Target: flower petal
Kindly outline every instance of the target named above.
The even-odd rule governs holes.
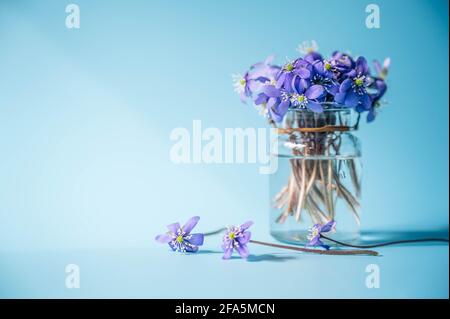
[[[364,94],[360,100],[361,103],[364,109],[365,110],[369,110],[372,104],[372,102],[368,94]]]
[[[248,80],[247,83],[247,87],[249,91],[250,94],[253,94],[253,92],[256,92],[260,90],[264,84],[264,83],[259,81],[253,80]]]
[[[381,98],[385,93],[387,89],[387,87],[384,81],[380,80],[377,80],[375,83],[375,85],[377,89],[377,94],[376,98],[377,100],[381,99]]]
[[[314,237],[305,245],[308,246],[317,246],[319,241],[320,241],[319,239],[319,235],[318,235]]]
[[[271,108],[273,107],[278,103],[279,99],[278,98],[274,98],[273,97],[269,98],[267,103],[267,107]]]
[[[276,88],[279,89],[283,86],[286,76],[286,72],[282,72],[284,71],[280,72],[279,76],[276,83]]]
[[[350,90],[346,96],[344,104],[347,106],[352,107],[352,108],[357,106],[359,102],[360,97],[357,93],[352,90]]]
[[[318,61],[314,63],[313,68],[314,66],[314,71],[319,74],[324,74],[324,65],[322,61]]]
[[[356,65],[356,71],[361,74],[367,74],[368,72],[368,65],[366,59],[363,57],[361,56],[357,58]]]
[[[228,248],[224,250],[223,260],[224,259],[230,259],[231,256],[233,251],[233,248]]]
[[[324,94],[325,90],[324,90],[323,86],[319,85],[314,85],[312,86],[306,90],[305,94],[308,99],[316,99],[320,97]]]
[[[375,120],[376,114],[375,110],[373,108],[368,112],[367,117],[367,123],[373,122]]]
[[[197,252],[199,248],[196,246],[190,246],[186,245],[185,250],[186,248],[186,252]]]
[[[238,245],[236,248],[236,249],[241,257],[241,258],[246,259],[249,255],[249,251],[247,245]]]
[[[196,225],[200,219],[200,217],[198,216],[194,216],[189,219],[183,227],[182,229],[185,234],[189,234],[191,231]]]
[[[328,222],[321,227],[321,233],[325,233],[331,231],[336,224],[337,223],[333,220],[332,220]]]
[[[281,94],[280,90],[278,90],[275,86],[271,85],[266,85],[263,87],[263,91],[267,96],[272,97],[279,97]]]
[[[292,73],[287,73],[286,76],[284,84],[284,90],[289,93],[293,92],[294,90],[293,86],[292,85],[293,79],[295,75]],[[280,93],[281,95],[281,92]]]
[[[334,96],[335,95],[339,92],[339,85],[335,84],[333,84],[328,87],[327,86],[327,91],[332,95]]]
[[[339,104],[344,105],[345,101],[345,100],[347,93],[337,93],[334,97],[335,102]]]
[[[247,229],[253,225],[253,221],[248,221],[246,222],[240,226],[241,230],[243,231]]]
[[[376,74],[380,75],[382,71],[382,69],[379,61],[378,60],[374,60],[373,63]]]
[[[347,78],[347,79],[344,80],[341,84],[339,90],[339,92],[346,92],[350,89],[352,82],[352,80]]]
[[[289,107],[290,103],[289,101],[281,101],[280,104],[273,106],[275,107],[268,107],[269,116],[276,122],[281,122]],[[269,106],[269,102],[268,105]]]
[[[251,236],[251,232],[247,231],[243,233],[242,232],[242,237],[237,237],[236,239],[240,245],[244,245],[248,243],[250,240]]]
[[[359,113],[364,113],[362,112],[366,111],[362,104],[358,103],[358,104],[354,109],[355,111]]]
[[[177,234],[177,233],[180,228],[180,224],[178,222],[176,223],[172,223],[174,224],[167,225],[167,227],[173,234]]]
[[[345,73],[344,73],[347,77],[352,78],[356,77],[357,75],[357,71],[355,69],[351,69],[351,70]]]
[[[167,234],[162,234],[157,236],[156,235],[155,239],[157,242],[162,243],[168,243],[173,240],[173,237]]]
[[[273,113],[275,113],[277,118],[280,119],[276,122],[281,122],[287,112],[290,105],[290,102],[288,101],[281,101],[276,107],[275,105],[275,110],[273,110]]]
[[[199,233],[195,233],[197,234],[191,234],[188,236],[186,236],[186,241],[187,241],[191,244],[196,246],[200,246],[203,245],[204,241],[204,235]]]
[[[309,85],[308,81],[305,79],[301,79],[299,83],[299,84],[298,94],[303,94],[306,89]]]
[[[322,56],[318,53],[314,51],[311,52],[305,55],[304,59],[309,62],[312,63],[318,60],[322,61],[323,60]]]
[[[294,71],[295,73],[296,74],[301,77],[301,78],[306,79],[310,77],[311,73],[309,70],[304,67],[299,67],[301,68],[298,68]]]
[[[259,105],[263,103],[266,103],[268,99],[268,98],[265,94],[261,93],[260,92],[254,102],[256,104],[254,105]]]
[[[276,113],[273,109],[269,107],[268,110],[269,117],[273,120],[278,123],[282,121],[283,117]]]
[[[319,113],[323,112],[323,108],[321,104],[313,101],[308,101],[307,105],[306,105],[308,109],[309,109],[314,112]]]

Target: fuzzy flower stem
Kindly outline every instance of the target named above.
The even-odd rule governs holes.
[[[250,243],[258,244],[273,247],[292,250],[303,252],[310,253],[325,255],[362,255],[379,256],[378,252],[370,250],[327,250],[311,249],[299,247],[269,243],[255,240],[250,240]]]
[[[224,228],[217,229],[217,230],[205,233],[204,232],[204,236],[209,236],[218,234],[226,230],[226,228],[222,227]]]

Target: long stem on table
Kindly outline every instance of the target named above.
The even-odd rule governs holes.
[[[327,250],[311,249],[299,247],[269,243],[255,240],[250,240],[250,243],[258,244],[266,246],[292,250],[309,253],[324,255],[360,255],[379,256],[378,252],[370,250]]]
[[[325,255],[363,255],[378,256],[378,252],[370,250],[325,250],[313,249],[284,245],[271,243],[254,240],[250,240],[250,243],[258,244],[266,246],[292,250],[297,251]],[[209,236],[218,234],[226,230],[226,228],[221,228],[214,231],[204,233],[204,236]]]

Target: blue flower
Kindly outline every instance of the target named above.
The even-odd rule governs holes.
[[[189,234],[199,221],[200,217],[196,216],[190,218],[182,228],[178,222],[168,225],[169,232],[161,235],[156,236],[155,240],[161,243],[167,243],[174,251],[181,252],[196,252],[199,246],[203,245],[204,235],[199,233],[195,234]]]
[[[365,57],[359,57],[356,61],[347,53],[335,51],[329,59],[325,59],[317,51],[318,47],[315,41],[301,43],[299,50],[304,56],[290,61],[279,67],[271,64],[272,56],[263,62],[253,65],[245,75],[236,79],[235,88],[243,100],[251,97],[257,109],[273,122],[281,122],[289,109],[298,109],[311,110],[318,113],[322,112],[329,104],[338,104],[342,107],[353,108],[357,113],[367,112],[367,121],[370,122],[374,120],[383,95],[386,91],[385,79],[390,65],[390,58],[386,59],[381,66],[379,61],[374,61],[375,69],[375,76],[371,76]]]
[[[319,246],[324,248],[328,250],[330,247],[322,242],[320,239],[322,233],[326,233],[330,231],[335,227],[336,223],[336,222],[332,220],[323,225],[319,224],[316,224],[310,228],[307,238],[309,241],[306,246]]]
[[[230,259],[234,249],[238,252],[241,257],[245,259],[249,256],[249,252],[247,244],[250,240],[251,236],[251,232],[246,230],[254,223],[252,221],[248,221],[240,226],[229,226],[223,238],[222,248],[224,252],[223,259]]]
[[[269,117],[276,122],[281,122],[284,116],[290,108],[293,109],[307,109],[319,113],[323,111],[323,107],[318,100],[326,93],[324,89],[321,85],[314,85],[307,87],[309,82],[305,82],[305,85],[302,84],[304,79],[299,79],[300,83],[298,84],[294,81],[294,90],[290,92],[283,89],[278,89],[273,85],[268,85],[264,86],[262,92],[255,101],[256,104],[262,103],[266,103]]]
[[[387,89],[387,87],[385,83],[382,79],[376,79],[370,87],[372,91],[370,94],[372,100],[372,104],[370,108],[369,109],[367,116],[367,122],[369,123],[375,120],[376,114],[376,108],[380,105],[380,101]]]
[[[342,82],[339,88],[339,92],[335,94],[334,99],[337,103],[354,109],[358,112],[368,111],[372,105],[372,100],[367,89],[372,83],[372,79],[369,75],[367,63],[364,57],[359,57],[356,62],[356,68],[346,73],[347,78]]]
[[[339,92],[339,85],[335,79],[335,74],[334,74],[332,65],[329,61],[325,60],[317,60],[313,65],[313,72],[310,80],[312,85],[319,85],[323,87],[327,92],[334,96],[335,94]]]
[[[323,86],[319,85],[313,85],[305,89],[303,86],[299,86],[296,92],[289,94],[284,92],[282,99],[285,100],[289,100],[292,109],[308,109],[314,112],[319,113],[323,111],[323,108],[321,104],[318,100],[325,94],[325,90]]]
[[[262,86],[267,82],[273,81],[276,75],[280,69],[279,67],[271,64],[274,56],[269,56],[265,61],[257,63],[251,66],[249,70],[242,76],[238,74],[237,75],[233,75],[234,87],[235,92],[238,93],[242,102],[245,103],[248,97],[250,97],[255,93],[259,92]]]
[[[330,62],[332,69],[337,73],[338,77],[339,79],[339,77],[344,75],[350,71],[355,67],[355,63],[352,57],[349,55],[345,53],[339,51],[335,51],[332,55]]]
[[[379,61],[375,60],[374,63],[375,72],[379,78],[384,80],[386,77],[387,76],[391,61],[391,59],[390,58],[386,58],[383,62],[383,65],[381,65]]]
[[[282,100],[282,93],[286,91],[277,88],[274,84],[270,83],[265,85],[264,85],[261,91],[258,95],[254,102],[256,105],[265,104],[267,111],[267,116],[276,122],[281,122],[284,116],[287,112],[290,105],[290,101]]]
[[[277,89],[282,89],[285,91],[290,93],[294,91],[293,83],[298,79],[309,79],[311,75],[312,65],[307,61],[301,58],[296,59],[296,60],[286,63],[277,75],[275,79],[276,83],[275,85]]]

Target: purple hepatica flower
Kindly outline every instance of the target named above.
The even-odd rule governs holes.
[[[245,259],[249,256],[249,252],[247,244],[250,240],[251,236],[251,232],[246,230],[254,223],[249,221],[239,226],[229,226],[226,233],[223,238],[223,242],[222,247],[224,251],[223,259],[229,259],[233,253],[233,249],[236,249],[240,256]]]
[[[348,71],[354,68],[355,64],[355,63],[351,56],[345,53],[338,51],[334,51],[331,58],[331,63],[333,67],[340,71]]]
[[[195,234],[189,234],[199,221],[200,217],[196,216],[190,218],[182,228],[179,223],[174,223],[167,226],[170,231],[165,234],[159,235],[155,238],[157,242],[164,243],[168,243],[172,250],[179,252],[196,252],[199,246],[203,245],[204,235],[199,233]]]
[[[330,231],[335,227],[336,223],[336,222],[332,220],[327,223],[323,225],[319,224],[316,224],[310,228],[310,232],[307,238],[309,241],[306,246],[319,246],[324,248],[328,250],[330,247],[322,242],[320,239],[322,233],[326,233]]]
[[[235,92],[238,93],[239,97],[244,104],[249,96],[250,97],[254,91],[258,90],[259,87],[261,83],[259,80],[251,78],[250,74],[251,73],[247,72],[243,75],[245,76],[237,75],[233,75],[233,78],[234,84],[233,84]]]
[[[283,67],[279,72],[276,78],[276,85],[275,85],[277,89],[282,89],[290,93],[294,90],[293,87],[293,83],[297,78],[304,79],[308,79],[310,76],[312,67],[310,63],[300,58],[290,62],[286,63]]]
[[[290,105],[289,101],[282,99],[282,90],[278,89],[272,84],[268,84],[262,87],[262,91],[257,97],[254,104],[259,105],[264,103],[266,104],[267,112],[269,117],[276,122],[281,122],[284,116],[287,112]]]
[[[384,80],[386,77],[388,73],[388,70],[390,66],[390,62],[391,62],[390,58],[386,58],[383,62],[383,65],[381,66],[380,62],[376,60],[374,62],[374,67],[378,77]]]
[[[372,79],[369,75],[367,63],[363,57],[359,57],[356,63],[356,67],[347,73],[348,78],[347,78],[340,84],[339,91],[335,96],[335,101],[340,104],[353,108],[358,112],[368,111],[372,105],[372,101],[367,89],[372,83]]]
[[[326,94],[324,87],[320,85],[313,85],[306,89],[301,86],[296,88],[296,92],[289,94],[286,92],[283,93],[282,98],[284,100],[289,100],[290,102],[291,108],[308,109],[314,112],[319,113],[323,111],[321,103],[317,101]]]
[[[250,70],[245,73],[244,76],[238,75],[233,75],[234,85],[235,91],[239,94],[241,101],[245,103],[248,97],[250,97],[255,93],[260,91],[261,89],[267,82],[274,81],[275,75],[279,72],[280,68],[277,66],[270,64],[273,59],[273,56],[269,56],[264,62],[257,63],[251,66]]]
[[[274,103],[267,104],[268,110],[268,116],[276,122],[278,123],[282,121],[289,108],[290,103],[289,101],[277,99]]]
[[[312,52],[308,52],[304,57],[304,61],[305,60],[312,64],[317,61],[321,61],[323,59],[321,55],[318,53],[314,51],[310,51]]]
[[[323,87],[329,93],[334,96],[339,90],[339,86],[334,79],[334,75],[331,63],[325,60],[322,61],[318,60],[313,65],[313,72],[311,78],[311,85],[319,85]]]
[[[375,120],[376,114],[376,107],[380,106],[380,101],[387,89],[387,87],[385,83],[382,79],[376,79],[370,87],[372,91],[374,92],[370,94],[372,100],[372,104],[367,115],[367,122],[369,123]]]
[[[265,61],[257,63],[251,66],[250,69],[251,78],[258,80],[261,82],[272,81],[278,73],[280,69],[280,67],[276,65],[271,64],[274,58],[273,54],[265,59]]]

